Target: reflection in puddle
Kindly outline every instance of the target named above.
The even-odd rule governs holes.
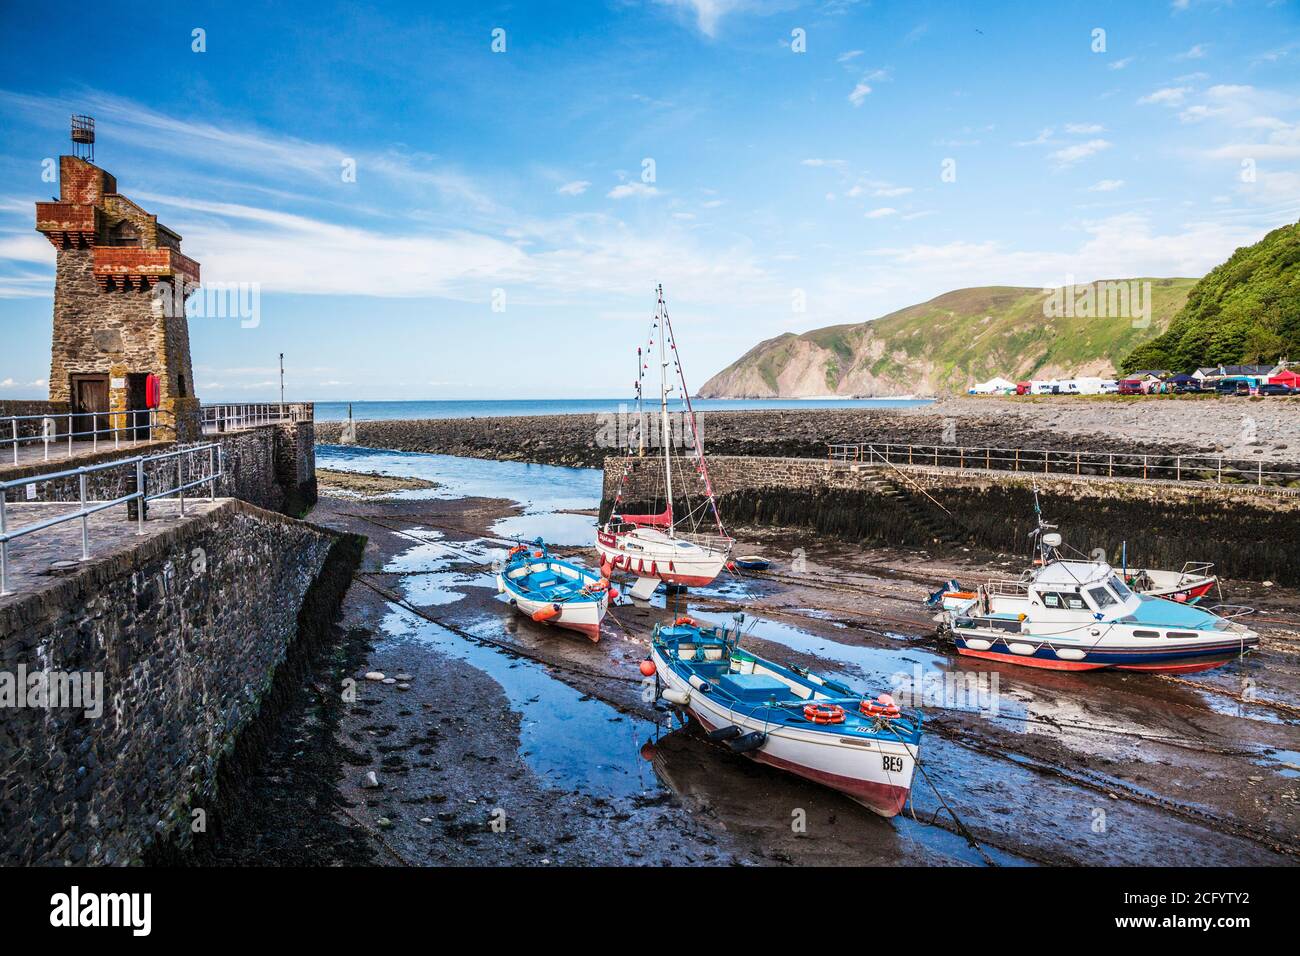
[[[1262,754],[1261,759],[1254,761],[1257,765],[1272,769],[1281,776],[1294,779],[1300,777],[1300,751],[1271,749]]]
[[[544,666],[488,645],[476,643],[393,605],[381,626],[391,638],[415,640],[484,672],[501,686],[513,710],[520,714],[520,748],[525,763],[548,785],[571,791],[579,791],[611,797],[639,796],[661,789],[656,776],[640,756],[641,743],[655,734],[654,723],[623,714],[599,700],[586,696],[553,676]]]
[[[466,497],[502,498],[519,502],[528,510],[594,509],[599,506],[603,478],[601,470],[473,459],[453,456],[390,451],[351,446],[316,445],[316,458],[318,466],[341,471],[378,472],[388,476],[418,478],[439,483],[437,488],[395,492],[394,497],[408,499],[452,499]]]
[[[547,545],[565,547],[592,546],[595,539],[596,520],[593,516],[564,512],[529,512],[500,519],[491,527],[491,534],[508,539],[518,538],[530,541],[540,536]]]
[[[504,557],[506,550],[478,539],[448,543],[443,541],[444,534],[438,530],[415,527],[404,530],[406,535],[426,539],[428,543],[416,545],[392,557],[383,567],[383,571],[402,575],[400,591],[405,599],[415,606],[427,607],[451,604],[465,598],[464,587],[495,588],[495,581],[490,566],[493,561]]]

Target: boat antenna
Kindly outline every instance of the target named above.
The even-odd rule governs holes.
[[[1040,565],[1045,568],[1054,555],[1054,549],[1046,544],[1045,537],[1047,532],[1056,528],[1057,526],[1044,521],[1039,498],[1039,490],[1035,484],[1033,488],[1034,510],[1036,521],[1036,527],[1030,534],[1035,540],[1040,559]]]

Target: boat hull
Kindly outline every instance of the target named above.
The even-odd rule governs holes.
[[[1007,641],[975,638],[981,646],[977,648],[967,645],[970,639],[958,633],[953,636],[959,655],[1022,666],[1061,671],[1087,671],[1105,669],[1140,671],[1151,673],[1191,673],[1213,669],[1238,659],[1245,650],[1255,646],[1255,641],[1236,641],[1214,646],[1188,646],[1156,650],[1134,647],[1081,650],[1074,648],[1060,648],[1070,657],[1064,656],[1047,643],[1036,645],[1019,635],[1014,643],[1018,645],[1029,644],[1033,649],[1033,653],[1015,653]],[[1072,659],[1077,653],[1081,659]]]
[[[697,549],[698,553],[683,556],[680,551],[671,546],[656,547],[654,542],[634,553],[625,547],[624,536],[600,531],[598,535],[596,546],[603,564],[608,564],[612,569],[641,577],[656,578],[667,583],[686,586],[704,586],[713,582],[724,568],[727,560],[727,553]]]
[[[660,679],[667,687],[690,696],[684,709],[708,731],[727,726],[738,726],[745,732],[767,732],[767,739],[760,748],[744,754],[751,759],[839,791],[882,817],[892,817],[900,813],[908,800],[918,747],[914,745],[869,739],[845,739],[832,734],[776,728],[695,690],[655,647],[651,654]],[[885,770],[886,763],[893,763],[899,769]]]
[[[595,643],[599,641],[601,624],[608,607],[608,595],[606,591],[597,599],[564,602],[559,605],[561,609],[558,615],[547,620],[537,622],[551,626],[580,633]],[[499,592],[506,594],[517,611],[531,619],[537,613],[553,607],[553,602],[530,597],[522,593],[504,576],[498,574],[497,583]]]

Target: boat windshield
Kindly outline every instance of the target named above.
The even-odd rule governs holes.
[[[1088,593],[1099,610],[1103,610],[1108,607],[1119,603],[1113,595],[1103,586],[1089,588]]]
[[[1112,575],[1108,582],[1110,587],[1122,600],[1126,600],[1130,596],[1131,592],[1118,575]]]

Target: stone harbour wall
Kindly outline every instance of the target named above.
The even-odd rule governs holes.
[[[252,719],[299,630],[299,612],[339,538],[333,533],[230,499],[211,511],[142,541],[138,547],[95,562],[75,574],[0,606],[0,675],[38,672],[95,674],[102,677],[103,713],[92,717],[77,708],[0,708],[0,865],[131,864],[157,840],[186,843],[194,813],[212,799],[219,763]]]
[[[938,550],[965,545],[1008,554],[1028,554],[1028,534],[1035,524],[1033,504],[1035,487],[1047,520],[1058,525],[1069,546],[1086,553],[1100,547],[1118,564],[1124,544],[1129,565],[1179,569],[1186,561],[1210,561],[1223,576],[1300,585],[1300,549],[1295,548],[1300,521],[1300,494],[1293,489],[978,471],[913,466],[894,469],[836,464],[824,460],[709,456],[709,472],[724,520],[731,525],[749,524],[809,529],[866,545],[921,547]],[[663,465],[658,458],[609,458],[605,463],[601,518],[608,516],[621,486],[624,511],[635,513],[663,510]],[[703,483],[688,461],[674,459],[674,512],[682,516],[702,501]]]
[[[72,463],[60,458],[7,467],[0,453],[0,480],[17,480],[68,470],[71,466],[86,467],[134,457],[162,454],[195,444],[218,443],[221,447],[223,477],[216,483],[215,497],[234,497],[263,508],[300,516],[315,502],[317,496],[312,422],[268,424],[203,438],[201,442],[178,443],[161,441],[116,451],[109,442],[99,455],[79,455]],[[90,500],[109,500],[134,491],[135,471],[129,464],[87,473],[87,495]],[[73,501],[79,498],[79,478],[75,475],[34,486],[34,497],[28,500],[23,492],[10,492],[10,500]],[[146,470],[146,487],[157,488],[176,479],[176,459],[150,463]],[[208,464],[206,456],[187,456],[182,467],[187,482],[207,474]],[[194,497],[209,497],[208,486],[203,485],[186,493]]]

